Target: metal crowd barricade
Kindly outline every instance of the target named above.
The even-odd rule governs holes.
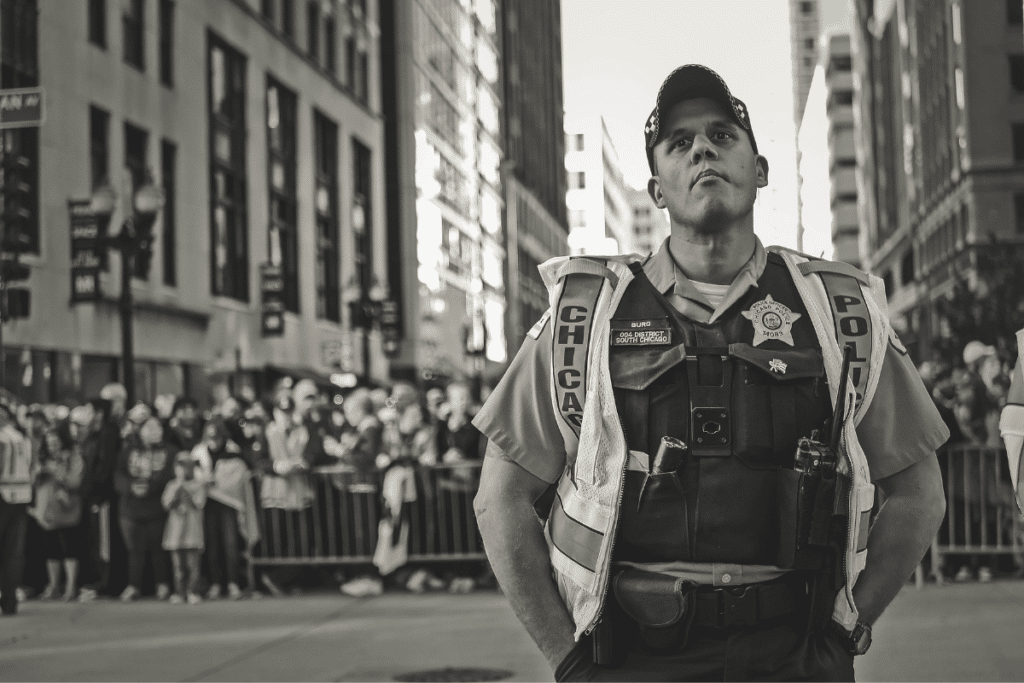
[[[338,465],[314,469],[309,475],[313,493],[311,505],[303,510],[260,509],[261,541],[251,552],[250,566],[299,566],[367,564],[371,562],[377,545],[378,525],[383,513],[382,485],[384,473],[360,474],[352,467]],[[428,562],[480,560],[486,559],[472,504],[478,486],[481,463],[477,461],[458,462],[416,467],[416,500],[408,503],[409,562]]]
[[[938,455],[946,498],[946,516],[931,546],[931,572],[937,583],[944,582],[942,569],[946,555],[1021,555],[1021,539],[1024,523],[1016,506],[1004,449],[961,444],[941,448]],[[923,572],[918,571],[918,587],[923,581]]]

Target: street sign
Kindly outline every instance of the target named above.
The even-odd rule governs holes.
[[[41,127],[45,121],[44,91],[42,87],[9,89],[0,90],[0,129],[32,127]]]
[[[262,306],[261,313],[261,334],[265,337],[280,336],[284,335],[284,316],[285,308],[283,296],[284,288],[283,270],[280,266],[267,263],[260,265],[261,281],[260,285]]]
[[[91,211],[91,199],[70,199],[68,203],[71,246],[71,303],[97,302],[101,297],[100,280],[100,272],[104,264],[104,255],[106,247],[105,229],[100,219]]]

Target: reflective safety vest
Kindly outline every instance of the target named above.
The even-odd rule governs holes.
[[[0,496],[7,504],[26,504],[31,502],[33,493],[32,479],[33,475],[33,468],[31,444],[22,434],[12,427],[8,426],[0,430]]]
[[[1002,411],[1000,421],[1000,430],[1006,449],[1011,479],[1019,511],[1024,512],[1024,458],[1021,457],[1024,446],[1024,372],[1021,367],[1024,360],[1024,328],[1016,333],[1018,352],[1018,359],[1012,375],[1011,385],[1007,398],[1007,402]]]
[[[549,293],[550,309],[530,333],[536,338],[550,319],[552,326],[551,387],[552,407],[565,445],[567,466],[557,485],[557,494],[545,528],[556,585],[575,622],[577,639],[598,624],[607,590],[629,455],[615,396],[609,364],[613,317],[635,276],[628,265],[638,260],[638,255],[603,258],[558,257],[539,266]],[[853,361],[847,387],[848,418],[844,422],[842,455],[838,470],[850,480],[847,510],[849,523],[843,567],[846,582],[836,599],[833,620],[851,630],[858,617],[851,590],[865,563],[868,523],[875,496],[867,462],[855,431],[873,398],[887,345],[893,334],[887,316],[883,281],[844,264],[814,259],[787,249],[773,247],[768,250],[782,258],[813,325],[830,387],[838,387],[844,346],[853,346]],[[833,406],[839,393],[831,390]]]

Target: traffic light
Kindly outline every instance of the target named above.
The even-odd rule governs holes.
[[[4,225],[3,238],[0,242],[0,251],[11,253],[20,253],[31,250],[33,241],[32,237],[35,214],[34,206],[35,202],[33,187],[31,180],[32,167],[31,160],[26,155],[14,153],[4,157],[3,180],[2,184],[4,202],[3,219]]]
[[[16,254],[8,253],[4,253],[0,255],[0,281],[6,286],[13,282],[26,280],[29,278],[31,271],[29,267],[19,261]]]

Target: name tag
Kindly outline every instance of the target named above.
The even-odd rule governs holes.
[[[667,318],[657,319],[615,320],[610,321],[611,331],[611,338],[610,342],[612,346],[633,346],[668,345],[672,343],[671,327]]]

